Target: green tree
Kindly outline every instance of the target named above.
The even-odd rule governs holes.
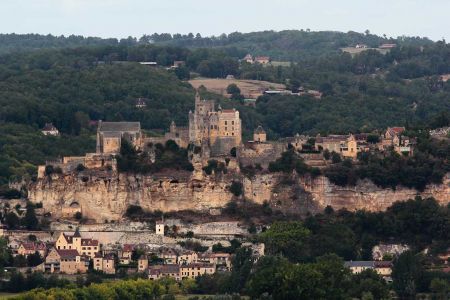
[[[265,243],[267,253],[273,255],[281,254],[290,260],[295,262],[303,260],[309,253],[309,246],[308,244],[310,235],[310,231],[303,226],[300,222],[292,221],[294,222],[276,222],[271,225],[269,229],[259,235],[259,239]]]
[[[423,273],[423,269],[420,256],[416,255],[412,251],[408,251],[403,253],[398,257],[394,261],[392,272],[393,286],[397,293],[402,297],[414,297],[417,291],[418,282],[421,277]]]
[[[35,230],[38,228],[39,222],[36,216],[34,204],[28,203],[27,206],[26,213],[23,219],[23,223],[25,227],[29,230]]]

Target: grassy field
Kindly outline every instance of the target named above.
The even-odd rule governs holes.
[[[20,295],[24,293],[4,293],[0,292],[0,299],[8,299],[19,296]]]
[[[381,54],[385,54],[389,52],[389,49],[370,48],[363,48],[345,47],[347,48],[342,48],[340,49],[344,52],[347,52],[351,54],[352,56],[360,53],[367,50],[376,50],[380,52]]]
[[[227,96],[226,88],[230,84],[234,83],[241,89],[241,93],[247,98],[256,98],[262,94],[264,90],[271,89],[285,89],[285,85],[281,84],[264,81],[252,80],[226,79],[197,78],[188,81],[194,88],[198,88],[202,85],[206,87],[209,91],[226,96]]]

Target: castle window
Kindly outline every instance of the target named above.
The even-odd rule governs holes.
[[[232,132],[233,137],[234,136],[234,132]]]
[[[225,127],[225,131],[228,131],[227,127]]]
[[[232,121],[232,125],[234,125],[234,121]]]
[[[227,121],[225,121],[225,125],[227,125]]]

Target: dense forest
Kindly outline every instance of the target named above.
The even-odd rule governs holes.
[[[450,73],[450,45],[416,38],[387,39],[367,34],[325,32],[287,31],[244,34],[232,34],[218,38],[204,38],[193,36],[145,36],[139,39],[107,40],[93,38],[28,35],[2,35],[0,62],[0,129],[1,185],[11,179],[34,174],[35,165],[62,155],[75,155],[94,150],[93,134],[96,120],[118,121],[123,120],[140,121],[144,129],[150,131],[166,130],[173,119],[178,125],[187,125],[187,112],[193,108],[194,89],[184,80],[196,74],[208,77],[224,77],[230,74],[242,79],[262,79],[285,84],[294,91],[300,87],[319,90],[324,94],[320,100],[307,96],[265,96],[258,98],[256,108],[244,106],[240,97],[226,99],[203,91],[203,95],[212,96],[224,107],[237,107],[243,120],[244,138],[249,137],[253,129],[262,124],[271,139],[302,133],[309,134],[368,132],[392,126],[405,126],[409,128],[423,128],[447,126],[450,118],[438,118],[442,112],[450,111],[450,81],[445,82],[437,75]],[[249,50],[238,43],[260,46],[271,39],[278,41],[299,41],[289,46],[270,43],[274,49],[292,52],[296,49],[324,49],[321,53],[283,67],[252,65],[237,61]],[[336,50],[341,46],[352,45],[358,41],[374,45],[384,42],[396,42],[399,46],[385,55],[369,50],[353,56]],[[38,130],[51,121],[61,132],[61,137],[44,137]],[[186,65],[176,70],[163,68],[171,66],[175,60],[184,60]],[[185,40],[200,44],[189,48],[179,46],[174,42]],[[142,109],[135,108],[135,100],[140,97],[145,98],[147,107]],[[160,67],[154,68],[137,64],[141,61],[156,61]],[[209,45],[197,46],[208,39],[228,41]]]
[[[384,43],[396,43],[400,45],[413,45],[418,46],[429,45],[434,42],[426,38],[412,37],[405,37],[391,38],[374,35],[367,31],[365,33],[326,31],[315,32],[308,30],[261,31],[263,32],[242,33],[238,32],[209,37],[202,37],[198,34],[195,35],[191,34],[186,35],[176,34],[171,35],[167,33],[147,35],[141,36],[140,42],[146,41],[161,44],[171,45],[194,48],[236,48],[255,55],[266,55],[271,57],[275,60],[290,61],[298,61],[320,56],[324,54],[338,53],[340,48],[354,46],[357,44],[365,44],[369,47],[376,48]]]

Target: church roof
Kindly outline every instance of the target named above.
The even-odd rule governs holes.
[[[254,133],[258,134],[262,134],[265,133],[265,132],[262,126],[259,126],[255,129]]]
[[[139,122],[99,122],[99,125],[98,130],[101,132],[115,131],[124,132],[140,131],[141,127]]]

